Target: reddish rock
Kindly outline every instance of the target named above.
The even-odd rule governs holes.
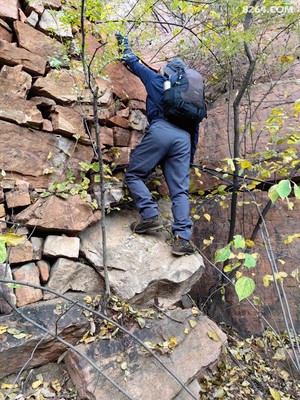
[[[28,126],[35,128],[40,128],[42,124],[43,120],[41,112],[37,108],[36,106],[29,101],[19,98],[15,98],[10,95],[0,97],[0,119],[19,124],[19,125]]]
[[[85,161],[90,162],[93,157],[93,151],[91,147],[78,144],[74,150],[74,141],[57,135],[41,131],[30,129],[6,122],[0,120],[1,141],[0,142],[0,169],[6,170],[6,178],[2,182],[2,187],[5,184],[7,189],[14,187],[13,179],[17,178],[25,180],[35,188],[47,188],[49,184],[54,180],[62,182],[66,179],[66,175],[68,168],[78,176],[78,165],[79,161]],[[4,183],[11,179],[13,184],[8,185]],[[66,154],[72,154],[71,158]]]
[[[12,208],[30,205],[31,203],[31,199],[30,197],[28,184],[24,183],[19,185],[13,190],[5,194],[6,203],[8,208]]]
[[[108,126],[112,127],[115,126],[121,127],[125,129],[127,129],[129,128],[129,124],[128,120],[122,117],[116,115],[112,117],[107,121]]]
[[[24,262],[32,261],[33,259],[33,247],[31,242],[27,240],[23,244],[16,246],[12,246],[9,253],[9,263],[12,264],[16,264]]]
[[[129,141],[131,136],[130,132],[128,129],[124,129],[119,127],[115,127],[113,130],[114,134],[114,145],[117,146],[125,147],[129,145]]]
[[[128,105],[129,109],[132,110],[141,110],[145,115],[146,113],[146,106],[145,101],[133,100],[129,100]]]
[[[0,2],[0,17],[3,17],[12,20],[17,20],[18,18],[18,10],[20,7],[20,5],[19,0],[6,0]]]
[[[14,96],[14,102],[16,98],[26,99],[28,93],[31,87],[32,83],[32,78],[29,74],[22,70],[22,65],[18,65],[14,67],[10,67],[5,65],[2,68],[0,72],[0,85],[1,89],[0,96],[5,98],[7,95]]]
[[[130,111],[128,107],[117,111],[116,114],[117,115],[124,118],[128,118],[129,117]]]
[[[67,104],[75,102],[79,100],[79,99],[86,103],[90,103],[90,94],[86,87],[84,79],[84,75],[78,69],[77,71],[75,65],[74,71],[58,70],[51,70],[45,77],[41,77],[37,79],[32,88],[33,93],[37,96],[44,96],[55,100],[59,104]]]
[[[40,199],[30,206],[18,214],[14,218],[15,222],[20,222],[25,224],[30,228],[51,232],[55,232],[66,233],[70,235],[75,235],[87,227],[100,219],[101,215],[100,211],[93,212],[89,204],[81,199],[79,195],[71,196],[65,200],[55,196],[51,196],[45,199]]]
[[[42,283],[47,283],[49,279],[50,271],[50,265],[48,261],[44,260],[40,260],[36,262],[39,269],[40,275],[40,279]]]
[[[44,58],[30,52],[24,49],[19,48],[5,41],[0,40],[0,62],[4,64],[10,65],[12,66],[21,64],[24,70],[29,73],[35,75],[45,75],[45,68],[47,60]]]
[[[35,303],[43,298],[43,294],[41,289],[37,289],[24,285],[16,288],[15,293],[17,300],[17,306],[20,307],[29,304]],[[39,286],[40,284],[39,275],[39,271],[37,267],[34,263],[28,263],[13,272],[14,279],[18,281],[35,285]]]
[[[126,165],[129,163],[130,155],[130,149],[126,147],[115,147],[111,149],[111,154],[113,161],[116,165]]]
[[[112,147],[114,144],[114,132],[112,128],[109,128],[105,126],[101,126],[100,128],[100,132],[101,144]]]
[[[6,213],[5,209],[4,204],[0,204],[0,217],[4,217],[6,214]]]
[[[23,23],[20,21],[15,21],[14,26],[18,41],[19,47],[23,48],[42,57],[46,59],[54,58],[60,60],[64,52],[64,48],[62,44],[56,40],[48,36],[27,24]]]
[[[50,116],[53,129],[53,132],[61,134],[67,137],[72,138],[76,135],[80,135],[79,143],[83,143],[90,144],[90,139],[85,131],[83,123],[82,113],[70,107],[66,107],[57,105],[51,113]]]
[[[9,25],[5,23],[6,22],[0,19],[0,39],[3,40],[4,40],[10,43],[13,41],[13,35],[12,31],[9,26]]]
[[[126,101],[129,99],[134,100],[145,101],[146,95],[146,91],[142,83],[139,78],[134,75],[120,62],[111,63],[106,67],[104,72],[107,73],[110,78],[111,82],[110,86],[113,92],[122,100]]]

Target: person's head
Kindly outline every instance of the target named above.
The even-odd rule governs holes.
[[[178,71],[178,70],[186,68],[187,66],[184,61],[179,58],[174,58],[164,66],[162,67],[161,71],[163,75],[170,76]]]

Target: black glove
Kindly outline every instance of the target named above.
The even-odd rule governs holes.
[[[130,48],[128,40],[128,37],[124,36],[118,33],[116,34],[115,35],[119,46],[123,46],[125,50],[127,49],[129,50]]]

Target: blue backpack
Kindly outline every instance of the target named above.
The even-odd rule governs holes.
[[[174,124],[186,130],[191,130],[207,116],[207,110],[205,101],[204,84],[202,76],[200,73],[193,69],[188,68],[186,69],[181,69],[164,82],[164,89],[163,112],[165,119]]]

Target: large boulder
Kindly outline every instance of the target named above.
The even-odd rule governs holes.
[[[192,286],[201,278],[204,268],[202,257],[198,254],[180,257],[171,255],[170,236],[166,228],[161,232],[157,232],[151,235],[140,235],[132,234],[129,226],[133,217],[139,218],[134,211],[124,211],[118,212],[112,212],[106,216],[105,224],[106,228],[107,251],[106,256],[109,269],[109,277],[112,291],[122,298],[129,300],[134,303],[144,305],[152,302],[157,298],[164,302],[174,302],[189,291]],[[81,252],[92,265],[103,275],[102,232],[101,226],[98,222],[80,234],[81,242]]]
[[[78,307],[72,307],[72,302],[56,299],[51,301],[39,303],[21,308],[20,311],[28,320],[25,322],[21,315],[15,314],[0,317],[0,323],[2,330],[0,337],[1,342],[0,351],[0,379],[11,374],[19,371],[21,366],[26,366],[28,368],[46,364],[52,361],[56,361],[62,353],[66,350],[67,344],[74,345],[81,337],[87,328],[89,323],[87,318],[83,316],[81,309]],[[76,302],[81,296],[68,296]],[[56,339],[56,335],[65,342],[65,344]]]
[[[160,363],[152,356],[136,341],[126,334],[121,333],[121,337],[97,341],[88,345],[80,344],[77,348],[81,354],[69,351],[65,359],[66,365],[70,375],[82,398],[89,400],[120,400],[125,396],[103,377],[108,376],[132,398],[150,400],[162,399],[166,400],[177,399],[189,399],[193,397],[180,385],[185,384],[193,394],[195,398],[199,398],[199,384],[195,381],[207,368],[213,366],[218,360],[221,354],[222,345],[226,342],[226,336],[216,325],[205,316],[195,317],[190,310],[182,310],[176,309],[167,313],[165,318],[160,319],[164,316],[147,321],[146,327],[142,329],[135,328],[130,331],[140,341],[154,347]],[[89,356],[94,365],[90,365],[83,356]],[[103,371],[103,375],[99,374],[94,364]],[[195,384],[189,386],[191,382]]]

